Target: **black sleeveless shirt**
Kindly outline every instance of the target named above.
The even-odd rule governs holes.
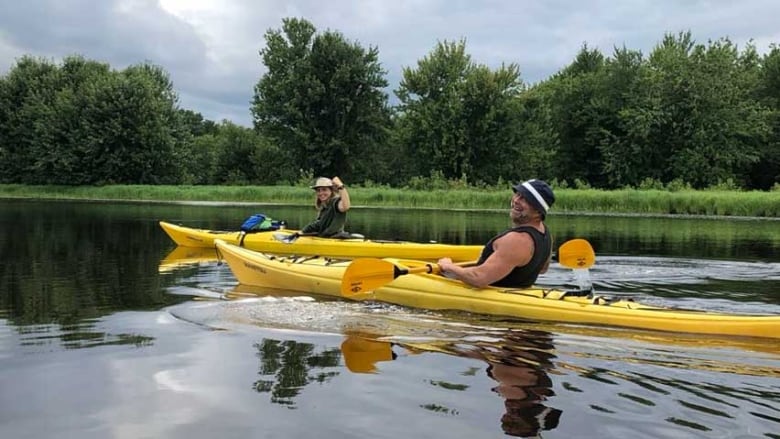
[[[528,264],[520,267],[516,267],[505,277],[491,284],[493,286],[521,288],[531,287],[536,280],[542,268],[551,255],[552,245],[552,239],[546,227],[543,234],[533,227],[527,226],[520,226],[506,230],[490,239],[486,244],[483,249],[477,264],[478,265],[482,264],[494,251],[492,242],[510,232],[527,233],[532,237],[535,249],[531,259]]]

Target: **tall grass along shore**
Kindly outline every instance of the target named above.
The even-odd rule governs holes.
[[[556,202],[550,214],[583,213],[734,216],[776,218],[780,217],[780,191],[763,192],[757,191],[682,190],[678,191],[626,189],[621,190],[569,189],[555,188]],[[205,202],[309,205],[312,201],[312,192],[308,187],[294,186],[178,186],[116,185],[95,187],[0,185],[0,198],[107,200],[153,202]],[[369,188],[349,187],[354,206],[379,207],[496,210],[506,209],[511,190],[467,188],[427,190],[374,187]]]

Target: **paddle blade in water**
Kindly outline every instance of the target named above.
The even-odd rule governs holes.
[[[394,356],[390,342],[372,340],[354,336],[350,336],[341,344],[341,349],[344,359],[344,363],[351,372],[358,373],[376,373],[376,363],[383,361],[392,361]]]
[[[341,285],[341,294],[346,297],[349,297],[370,291],[380,287],[392,281],[397,277],[396,272],[396,266],[392,263],[381,259],[373,258],[362,258],[352,261],[345,271]]]
[[[583,239],[572,239],[561,245],[558,251],[558,259],[560,264],[569,268],[576,269],[582,269],[591,267],[595,262],[595,254],[593,249],[589,242]]]

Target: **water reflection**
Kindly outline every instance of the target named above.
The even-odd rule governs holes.
[[[100,329],[99,321],[87,320],[79,323],[67,325],[27,325],[18,330],[19,348],[25,351],[44,352],[61,349],[69,350],[110,346],[127,345],[137,347],[147,347],[152,345],[155,337],[136,333],[116,333],[107,329]]]
[[[304,297],[290,293],[253,295],[237,286],[229,270],[204,255],[180,254],[158,225],[160,219],[211,229],[236,228],[249,213],[260,211],[294,225],[310,220],[310,206],[226,207],[0,200],[0,389],[0,437],[49,437],[55,432],[68,437],[130,436],[188,438],[200,435],[305,437],[315,430],[324,437],[500,437],[503,417],[508,428],[545,431],[559,421],[552,433],[564,437],[651,437],[694,436],[709,437],[779,437],[780,345],[774,340],[712,337],[516,321],[459,313],[439,313],[367,303]],[[598,261],[591,274],[597,290],[661,300],[683,307],[780,313],[779,229],[777,220],[588,217],[553,215],[549,221],[558,241],[584,236],[594,245]],[[479,244],[507,225],[506,213],[401,210],[359,209],[350,214],[350,228],[372,238]],[[320,345],[301,333],[342,334],[359,327],[383,336],[383,348],[362,364],[348,361],[340,335]],[[159,387],[151,378],[173,373],[187,393]],[[364,425],[338,426],[344,414],[369,419]],[[534,331],[554,333],[555,352],[548,351],[548,340],[538,340]],[[545,280],[567,283],[568,272],[554,270]],[[411,420],[393,428],[376,429],[399,419]],[[236,369],[224,374],[226,362]]]
[[[313,383],[325,383],[337,375],[338,371],[328,371],[327,368],[335,368],[340,364],[341,352],[337,349],[330,349],[317,353],[313,344],[288,340],[264,339],[260,342],[253,345],[257,350],[256,354],[260,361],[259,374],[262,378],[254,382],[252,387],[259,393],[269,393],[271,402],[295,409],[295,399],[306,385]]]
[[[525,437],[534,436],[541,431],[554,429],[558,424],[561,413],[558,409],[547,407],[544,403],[548,397],[554,396],[552,385],[548,372],[555,368],[551,360],[556,357],[553,353],[552,337],[549,333],[538,332],[527,334],[512,332],[505,337],[500,347],[495,348],[489,344],[476,344],[469,350],[462,350],[465,354],[484,359],[489,365],[487,369],[487,375],[499,383],[493,390],[505,399],[506,412],[501,419],[502,430],[509,435]]]
[[[158,261],[166,246],[157,239],[160,227],[136,219],[131,210],[126,212],[109,207],[89,208],[73,203],[26,203],[8,206],[0,202],[0,305],[0,311],[13,325],[76,325],[120,310],[157,308],[175,303],[176,299],[162,291],[157,273]]]
[[[207,248],[193,247],[177,246],[160,261],[158,269],[159,273],[168,273],[181,268],[185,268],[189,266],[197,266],[214,262],[218,260],[215,248]]]
[[[504,400],[505,412],[500,419],[500,425],[505,434],[520,437],[535,437],[545,430],[551,430],[557,427],[562,411],[546,404],[547,399],[555,395],[549,375],[555,368],[553,361],[555,357],[552,334],[540,331],[511,331],[504,334],[499,341],[485,340],[440,342],[391,342],[368,338],[364,335],[350,335],[340,344],[346,367],[354,373],[377,373],[377,362],[394,360],[399,357],[392,347],[399,346],[413,354],[435,352],[483,361],[487,364],[485,374],[497,383],[491,390]],[[438,387],[456,391],[465,390],[465,385],[449,382],[435,382]],[[452,412],[450,408],[438,406],[426,406],[428,410]],[[463,374],[473,374],[472,370]]]

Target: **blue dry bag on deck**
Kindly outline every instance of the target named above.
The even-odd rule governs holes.
[[[254,214],[246,219],[241,226],[240,230],[247,233],[253,232],[277,230],[285,227],[285,221],[274,220],[262,214]]]

